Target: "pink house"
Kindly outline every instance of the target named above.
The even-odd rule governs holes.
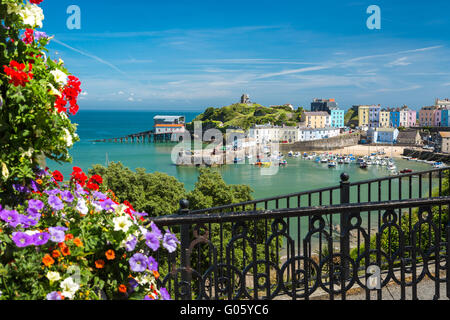
[[[417,125],[417,112],[414,110],[410,110],[409,108],[407,118],[407,127],[416,127]]]
[[[420,110],[419,114],[419,118],[420,126],[426,126],[439,127],[441,126],[442,118],[442,114],[441,109],[438,108],[434,106],[430,106],[432,107],[424,107]]]

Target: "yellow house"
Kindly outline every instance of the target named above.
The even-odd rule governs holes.
[[[381,110],[380,113],[379,118],[380,116],[379,123],[380,127],[385,128],[391,127],[390,126],[390,111],[385,109]]]
[[[331,115],[326,112],[306,112],[304,113],[305,125],[308,127],[316,129],[317,128],[325,128],[330,127],[331,123]]]
[[[369,125],[369,106],[359,106],[358,108],[359,126],[360,127],[370,126]]]

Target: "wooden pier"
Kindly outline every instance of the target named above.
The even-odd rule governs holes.
[[[123,137],[104,139],[93,140],[92,142],[101,142],[128,143],[158,143],[175,142],[179,142],[180,140],[176,140],[176,141],[172,139],[172,133],[160,133],[156,134],[153,130],[134,134],[127,135]],[[180,138],[182,140],[181,135]]]

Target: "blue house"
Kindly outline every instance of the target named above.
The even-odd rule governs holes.
[[[330,110],[331,119],[331,127],[338,128],[342,128],[345,126],[344,122],[345,112],[346,111],[337,109],[335,110]]]
[[[400,112],[399,110],[397,111],[391,111],[390,114],[390,118],[391,126],[395,128],[401,127],[400,126]]]
[[[442,109],[441,112],[441,126],[444,127],[449,127],[449,120],[448,113],[449,115],[449,110],[445,109]]]

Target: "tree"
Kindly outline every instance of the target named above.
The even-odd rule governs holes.
[[[135,173],[128,168],[124,167],[122,163],[117,163],[111,162],[107,168],[100,165],[95,165],[88,172],[92,175],[97,174],[102,176],[107,187],[112,190],[120,201],[129,201],[137,211],[147,213],[153,217],[172,214],[176,212],[179,208],[179,201],[185,197],[185,192],[184,185],[175,178],[163,173],[156,172],[154,173],[147,173],[145,169],[136,169]]]

